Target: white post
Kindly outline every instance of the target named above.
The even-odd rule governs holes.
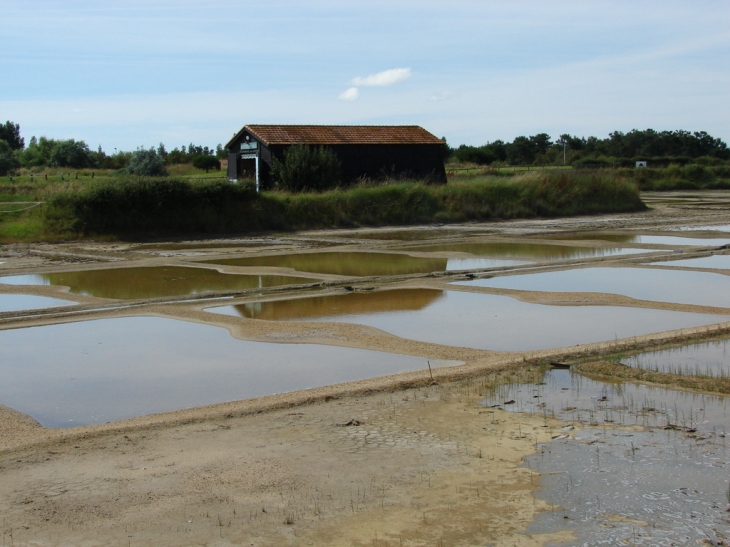
[[[258,153],[255,158],[255,175],[256,193],[259,193],[259,160]]]

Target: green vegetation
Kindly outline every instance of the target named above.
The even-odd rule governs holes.
[[[124,170],[128,174],[132,175],[152,177],[160,177],[168,174],[162,157],[153,148],[147,149],[141,147],[132,153],[128,163]]]
[[[212,169],[219,171],[221,167],[220,160],[214,156],[206,155],[201,155],[193,158],[192,163],[194,167],[198,169],[203,170],[207,173]]]
[[[330,149],[323,147],[312,147],[304,145],[295,145],[289,147],[284,153],[283,162],[274,157],[272,169],[272,178],[279,187],[285,190],[296,192],[313,190],[318,191],[331,189],[337,186],[340,181],[340,163],[335,153]]]
[[[623,179],[601,174],[542,173],[534,172],[511,178],[486,177],[442,186],[433,186],[417,182],[397,182],[375,186],[361,185],[344,190],[337,189],[320,193],[256,192],[248,185],[234,185],[221,181],[188,181],[177,178],[141,178],[109,179],[80,187],[69,183],[68,190],[52,197],[38,212],[44,231],[34,237],[118,236],[143,238],[164,235],[202,233],[224,233],[269,230],[290,230],[368,225],[403,225],[419,223],[557,216],[633,211],[644,208],[635,185]]]
[[[730,150],[725,142],[704,132],[691,132],[682,130],[657,132],[651,129],[635,130],[625,133],[617,131],[609,134],[608,138],[602,139],[595,137],[579,137],[563,134],[554,143],[549,135],[542,133],[532,136],[519,136],[510,143],[498,140],[477,147],[463,145],[456,148],[447,148],[448,161],[465,164],[488,165],[563,165],[602,167],[634,167],[636,161],[648,161],[650,166],[659,167],[697,163],[703,165],[722,165],[730,160]]]

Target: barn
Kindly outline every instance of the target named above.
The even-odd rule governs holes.
[[[271,170],[274,158],[282,161],[286,149],[293,145],[323,146],[335,152],[340,162],[343,182],[351,182],[362,178],[377,179],[388,177],[428,179],[445,184],[446,176],[444,165],[444,141],[418,126],[343,126],[321,125],[245,125],[226,145],[228,152],[228,166],[227,173],[229,180],[253,179],[264,188],[272,187]]]

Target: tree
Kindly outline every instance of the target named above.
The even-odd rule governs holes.
[[[11,150],[22,150],[24,147],[24,140],[20,135],[20,129],[19,124],[8,121],[4,124],[0,124],[0,140],[5,141]]]
[[[334,187],[340,182],[340,163],[336,155],[331,149],[324,147],[312,147],[305,145],[293,145],[286,149],[284,153],[283,162],[274,157],[272,169],[272,176],[275,182],[284,188],[292,191],[315,190],[323,190]]]
[[[69,167],[76,168],[95,167],[91,152],[87,144],[83,141],[76,141],[72,139],[67,140],[51,141],[53,143],[48,160],[48,165],[56,167]]]
[[[21,165],[20,164],[9,144],[4,140],[0,140],[0,175],[3,176],[10,174]]]
[[[464,145],[460,145],[453,153],[453,155],[458,161],[466,163],[473,163],[479,165],[488,165],[492,163],[497,159],[494,153],[489,149],[485,147],[477,147]]]
[[[215,156],[209,155],[202,155],[194,157],[192,162],[194,167],[201,170],[205,170],[206,174],[210,169],[220,170],[221,167],[220,162]]]
[[[163,158],[157,152],[154,148],[147,149],[141,147],[132,153],[125,169],[126,172],[133,175],[148,176],[166,176],[167,174]]]

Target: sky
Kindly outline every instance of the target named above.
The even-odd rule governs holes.
[[[478,144],[540,133],[606,137],[609,132],[636,129],[705,131],[730,142],[730,3],[726,0],[497,0],[365,0],[222,0],[207,2],[183,0],[0,0],[0,120],[19,123],[23,137],[75,138],[109,152],[165,143],[168,149],[192,142],[208,146],[224,143],[246,123],[420,125],[452,144]]]

